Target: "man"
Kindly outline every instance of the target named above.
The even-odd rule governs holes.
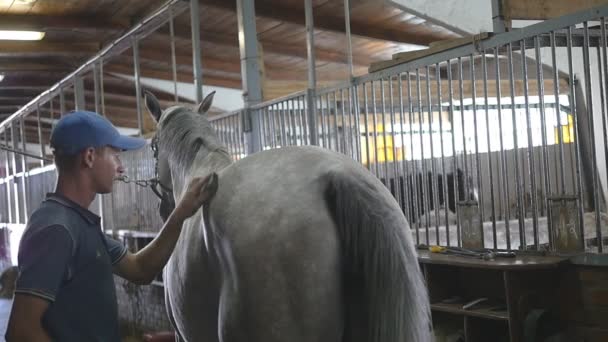
[[[205,201],[213,196],[217,187],[216,177],[196,178],[191,181],[186,191],[167,219],[158,236],[147,246],[136,254],[129,253],[122,244],[105,236],[100,226],[100,218],[87,209],[97,194],[111,193],[114,179],[124,172],[119,157],[121,151],[142,148],[146,140],[122,136],[110,122],[96,113],[76,111],[61,118],[52,132],[50,141],[58,174],[56,192],[49,194],[41,205],[31,216],[20,244],[18,260],[20,271],[6,337],[7,341],[78,341],[120,341],[115,290],[112,272],[136,284],[149,284],[162,269],[168,260],[178,239],[184,220],[196,213]]]

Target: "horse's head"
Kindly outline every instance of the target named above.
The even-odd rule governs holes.
[[[213,130],[206,117],[207,112],[211,106],[215,92],[210,93],[195,109],[181,106],[175,106],[162,110],[159,101],[150,91],[144,90],[145,103],[149,113],[158,126],[151,145],[156,163],[156,177],[159,187],[161,200],[160,213],[165,221],[175,206],[175,201],[173,187],[175,186],[174,177],[180,177],[183,181],[183,175],[177,175],[172,169],[184,172],[188,169],[195,155],[200,148],[208,148],[217,145],[217,139]]]

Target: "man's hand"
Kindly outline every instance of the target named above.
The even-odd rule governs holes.
[[[195,177],[190,181],[175,208],[173,214],[179,219],[184,220],[195,214],[199,208],[214,196],[218,187],[218,175],[214,172],[205,177]]]

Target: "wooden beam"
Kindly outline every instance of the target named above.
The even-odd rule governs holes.
[[[351,21],[351,35],[380,40],[421,45],[427,45],[439,38],[431,34],[424,34],[419,32],[413,33],[400,30],[387,29],[361,22]],[[282,2],[276,2],[268,3],[257,1],[255,5],[256,16],[267,18],[304,26],[305,20],[303,2],[298,6],[290,6],[282,5]],[[316,29],[344,34],[345,30],[344,17],[321,15],[315,12],[314,23]],[[217,0],[204,0],[204,4],[233,11],[236,11],[236,3],[233,1]],[[298,2],[291,2],[292,5]]]
[[[505,19],[509,21],[514,19],[525,20],[545,20],[565,15],[584,10],[603,5],[608,4],[608,0],[580,0],[576,1],[568,0],[536,0],[532,1],[528,0],[502,0],[505,11]]]
[[[64,65],[60,65],[49,63],[30,63],[24,62],[10,63],[6,63],[2,62],[0,65],[0,72],[8,73],[9,72],[15,72],[34,71],[40,73],[46,73],[53,72],[51,73],[62,72],[68,72],[74,69]]]
[[[0,41],[0,57],[15,57],[38,56],[72,56],[92,55],[100,50],[100,43],[61,43],[41,41]]]
[[[102,17],[98,16],[86,16],[46,15],[30,15],[8,14],[4,13],[0,22],[0,29],[11,30],[21,30],[50,31],[74,31],[96,33],[117,33],[130,27],[129,21],[125,19],[112,18],[110,22],[106,20],[107,16]]]

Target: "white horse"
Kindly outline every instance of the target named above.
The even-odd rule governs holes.
[[[158,124],[155,139],[158,179],[166,194],[172,192],[174,201],[180,197],[189,178],[217,172],[219,185],[216,195],[199,213],[185,223],[174,253],[165,269],[165,289],[168,313],[180,340],[202,342],[425,342],[431,340],[430,310],[426,288],[419,267],[408,224],[395,199],[377,178],[349,157],[317,147],[288,147],[256,153],[234,163],[204,114],[211,105],[213,94],[206,97],[196,110],[175,106],[162,111],[157,99],[150,92],[144,92],[147,108]]]

